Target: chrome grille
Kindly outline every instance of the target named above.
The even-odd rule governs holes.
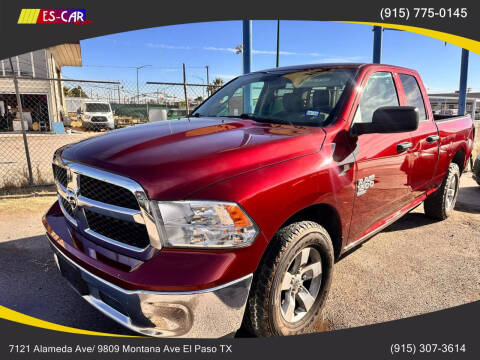
[[[151,245],[156,248],[161,249],[160,236],[156,225],[158,221],[157,214],[151,214],[147,197],[142,187],[131,179],[76,163],[65,163],[57,154],[54,159],[53,169],[56,182],[60,206],[65,216],[79,231],[84,233],[98,243],[107,242],[112,246],[117,247],[119,252],[142,252]]]
[[[130,222],[102,215],[85,209],[85,215],[90,229],[95,232],[101,235],[132,246],[140,248],[146,248],[149,244],[149,237],[145,225]]]
[[[60,197],[60,200],[64,209],[68,214],[69,215],[73,218],[74,216],[74,210],[73,210],[71,205],[64,197]]]
[[[81,195],[93,200],[111,204],[116,206],[140,210],[139,205],[137,200],[132,192],[122,187],[118,186],[83,175],[79,175],[79,189]]]
[[[55,164],[53,164],[53,171],[55,180],[57,180],[62,186],[67,187],[67,181],[68,183],[67,174],[67,170]]]

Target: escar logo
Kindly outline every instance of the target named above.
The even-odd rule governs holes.
[[[91,24],[91,20],[86,18],[86,9],[22,9],[19,16],[18,24],[69,24],[80,25]]]

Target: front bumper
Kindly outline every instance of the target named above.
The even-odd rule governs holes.
[[[55,259],[62,274],[79,294],[93,306],[109,317],[133,331],[150,336],[166,337],[217,338],[230,335],[240,328],[242,321],[252,279],[252,274],[220,286],[204,290],[185,292],[160,292],[137,290],[126,290],[104,280],[79,266],[59,251],[47,235],[47,237],[54,252]]]

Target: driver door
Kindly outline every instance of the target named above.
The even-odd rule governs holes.
[[[398,144],[411,144],[410,132],[405,133],[373,134],[363,134],[358,137],[356,147],[356,172],[355,179],[356,187],[353,211],[349,235],[349,244],[357,241],[373,230],[382,225],[386,219],[407,204],[410,192],[408,184],[408,175],[409,149],[400,148]],[[395,79],[395,74],[385,71],[370,73],[361,94],[352,123],[360,123],[371,122],[374,111],[380,107],[387,106],[400,106]]]

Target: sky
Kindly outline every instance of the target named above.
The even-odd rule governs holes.
[[[242,43],[242,21],[223,21],[167,26],[120,33],[81,41],[83,67],[79,68],[73,67],[63,67],[63,75],[68,78],[79,79],[124,81],[133,85],[136,80],[136,66],[151,65],[139,71],[140,84],[147,81],[182,82],[182,63],[186,64],[187,82],[206,83],[206,65],[209,65],[210,81],[218,76],[227,81],[242,73],[242,55],[235,54],[235,47]],[[281,21],[280,38],[280,66],[311,63],[338,62],[372,62],[373,33],[371,26],[345,23],[310,21]],[[458,90],[461,51],[459,47],[426,36],[400,31],[383,31],[382,63],[403,66],[417,70],[421,75],[429,93]],[[276,37],[277,21],[252,21],[253,50],[252,71],[275,67]],[[470,53],[468,87],[475,91],[480,91],[480,55]]]

